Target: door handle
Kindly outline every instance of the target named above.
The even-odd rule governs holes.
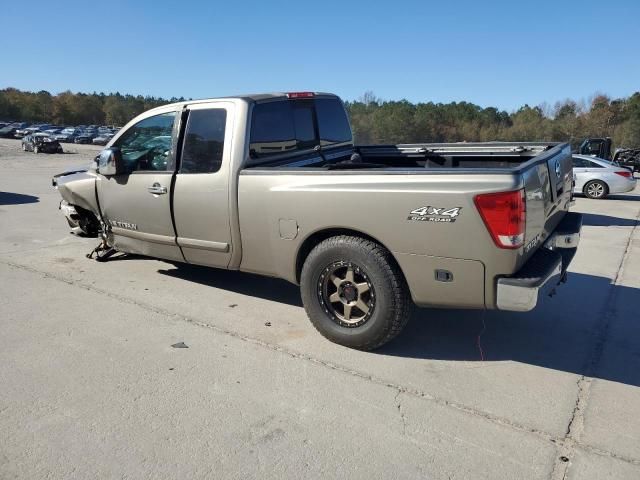
[[[152,186],[150,186],[147,188],[150,194],[159,195],[166,194],[167,192],[167,188],[156,181]]]

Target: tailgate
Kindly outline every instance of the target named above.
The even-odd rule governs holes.
[[[556,227],[568,210],[571,201],[573,180],[571,152],[569,144],[560,144],[541,154],[533,160],[531,165],[525,165],[523,175],[526,200],[526,227],[523,254],[519,261],[519,266],[526,262]]]

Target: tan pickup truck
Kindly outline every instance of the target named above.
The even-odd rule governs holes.
[[[539,297],[563,281],[579,240],[582,217],[569,211],[573,179],[569,144],[545,143],[475,143],[354,146],[347,114],[339,97],[325,93],[299,92],[212,99],[171,104],[143,113],[120,130],[88,170],[62,173],[52,179],[63,199],[61,206],[71,226],[102,236],[103,243],[97,259],[103,260],[116,251],[283,278],[300,286],[304,306],[314,326],[329,340],[354,348],[374,350],[401,332],[413,306],[529,311],[535,307]]]

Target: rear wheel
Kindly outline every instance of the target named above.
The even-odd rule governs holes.
[[[608,193],[608,186],[603,182],[598,180],[594,180],[587,183],[584,188],[584,194],[588,197],[594,199],[601,199],[606,197]]]
[[[353,348],[371,350],[384,345],[401,332],[410,317],[411,304],[406,283],[403,276],[391,255],[381,246],[371,241],[351,236],[338,236],[327,239],[316,246],[307,257],[301,273],[301,292],[305,309],[313,325],[323,336],[336,343]]]

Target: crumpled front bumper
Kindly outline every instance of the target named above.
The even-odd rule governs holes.
[[[516,274],[508,277],[502,277],[497,280],[497,308],[501,310],[514,311],[531,311],[537,304],[539,296],[553,292],[557,286],[566,279],[566,271],[576,252],[580,237],[582,222],[582,214],[572,212],[567,214],[543,245]]]
[[[59,205],[59,208],[66,218],[68,222],[71,227],[77,227],[79,223],[79,216],[74,206],[63,200],[62,199]]]

